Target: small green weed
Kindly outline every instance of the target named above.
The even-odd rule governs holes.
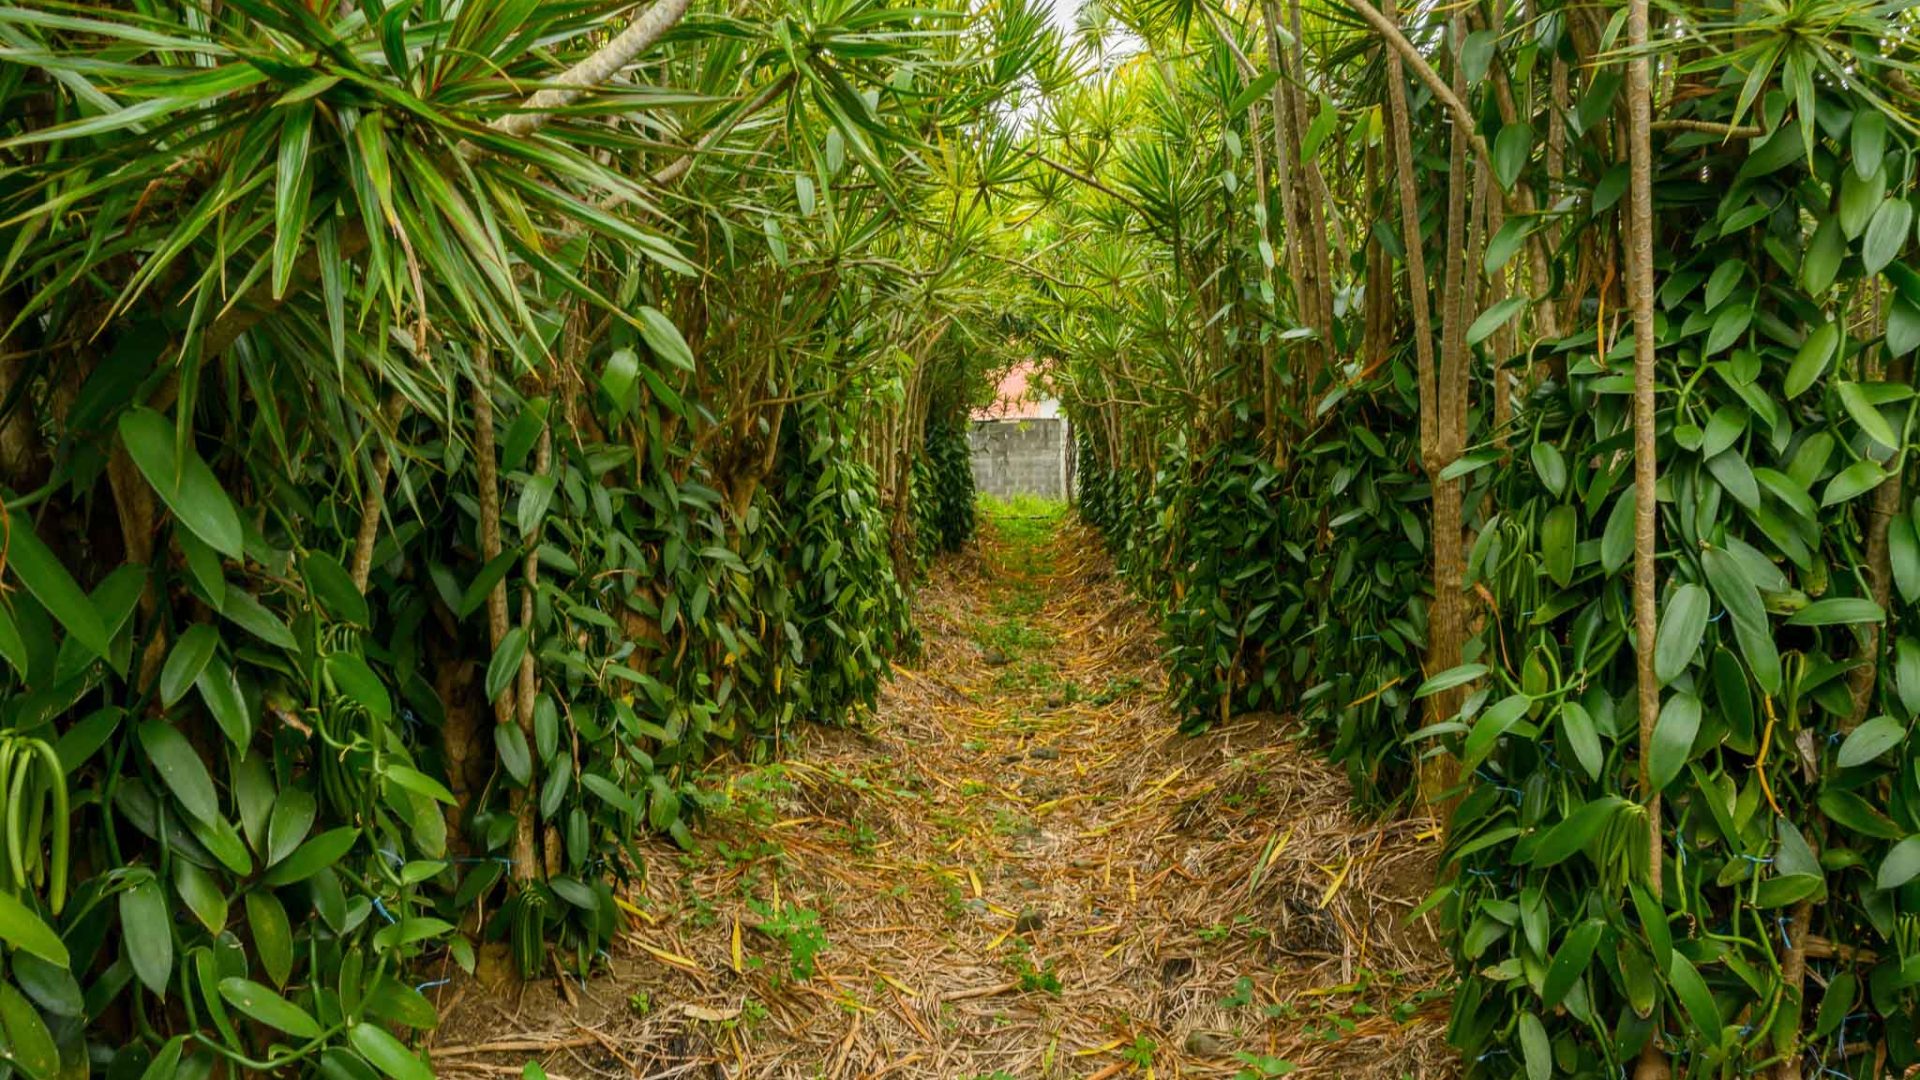
[[[1056,996],[1062,992],[1063,985],[1052,962],[1048,961],[1036,968],[1022,943],[1008,960],[1008,965],[1017,978],[1022,992],[1043,992]]]
[[[776,908],[758,901],[749,901],[749,907],[761,920],[753,925],[756,930],[780,943],[788,952],[788,973],[797,981],[807,981],[816,972],[816,957],[830,947],[830,943],[820,926],[818,913],[806,908],[790,904]]]
[[[1260,1055],[1242,1051],[1235,1054],[1236,1058],[1243,1066],[1235,1075],[1234,1080],[1267,1080],[1287,1075],[1295,1071],[1297,1067],[1292,1063],[1276,1057]]]

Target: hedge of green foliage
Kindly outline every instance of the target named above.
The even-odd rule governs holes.
[[[1456,1001],[1454,1036],[1481,1074],[1497,1075],[1547,1052],[1565,1073],[1614,1072],[1662,1027],[1661,1048],[1690,1075],[1747,1070],[1790,1056],[1841,1074],[1863,1075],[1878,1054],[1895,1074],[1920,1061],[1920,758],[1908,733],[1920,706],[1920,640],[1905,629],[1920,598],[1920,542],[1901,479],[1914,431],[1913,351],[1920,346],[1920,275],[1902,261],[1913,257],[1911,137],[1887,131],[1867,98],[1823,87],[1814,97],[1818,123],[1792,123],[1783,93],[1761,102],[1771,135],[1747,145],[1680,138],[1699,172],[1658,186],[1656,208],[1667,228],[1659,291],[1660,628],[1654,656],[1664,696],[1649,759],[1637,761],[1629,591],[1632,495],[1625,341],[1600,351],[1591,332],[1558,343],[1568,374],[1539,388],[1499,466],[1491,449],[1462,461],[1480,506],[1468,578],[1489,588],[1496,605],[1475,659],[1488,678],[1468,700],[1455,750],[1475,779],[1449,826],[1455,879],[1443,902],[1468,979]],[[1658,900],[1647,883],[1646,814],[1637,779],[1641,767],[1664,798],[1659,825],[1665,849]],[[1882,275],[1882,321],[1848,320],[1850,303]],[[1738,87],[1727,83],[1695,105],[1704,116],[1728,116]]]
[[[695,776],[718,754],[765,759],[794,724],[843,722],[872,702],[893,658],[911,647],[910,468],[931,469],[944,544],[967,536],[971,494],[953,488],[950,437],[916,458],[928,401],[962,398],[1005,316],[990,255],[1009,245],[998,207],[972,190],[972,147],[1047,41],[1044,13],[1017,1],[976,20],[958,6],[778,5],[687,13],[687,4],[309,4],[288,0],[80,5],[29,0],[0,14],[0,786],[0,1077],[320,1074],[344,1080],[432,1076],[409,1042],[438,1021],[424,984],[503,945],[523,976],[594,970],[623,924],[615,896],[648,866],[633,841],[650,829],[686,845],[705,810]],[[592,67],[607,69],[570,93],[535,90]]]
[[[964,411],[950,415],[930,418],[925,430],[924,447],[913,468],[915,538],[919,557],[923,563],[934,556],[959,550],[973,537],[976,523],[975,490],[969,438],[969,422]]]
[[[1254,394],[1266,327],[1258,303],[1224,353],[1195,362],[1172,347],[1149,379],[1107,365],[1105,340],[1062,343],[1082,385],[1081,507],[1164,618],[1176,700],[1189,727],[1258,709],[1295,716],[1350,772],[1363,802],[1392,803],[1423,758],[1451,764],[1461,781],[1434,806],[1449,818],[1441,878],[1427,908],[1444,928],[1460,979],[1450,1031],[1468,1077],[1623,1076],[1645,1055],[1682,1075],[1901,1075],[1920,1062],[1920,757],[1911,734],[1920,703],[1920,506],[1904,479],[1917,428],[1912,358],[1920,346],[1915,126],[1884,95],[1914,69],[1910,24],[1858,13],[1810,40],[1800,10],[1748,9],[1724,55],[1688,10],[1665,18],[1686,44],[1660,60],[1687,88],[1654,136],[1658,634],[1649,642],[1661,701],[1644,753],[1638,724],[1633,621],[1633,327],[1604,283],[1622,225],[1628,166],[1593,137],[1571,138],[1551,177],[1537,137],[1552,123],[1589,136],[1624,124],[1622,61],[1583,53],[1557,14],[1504,39],[1483,30],[1426,46],[1444,71],[1501,69],[1516,81],[1556,60],[1578,75],[1571,97],[1531,96],[1533,115],[1501,113],[1492,82],[1476,84],[1471,108],[1492,146],[1487,183],[1552,192],[1551,211],[1507,217],[1467,274],[1525,281],[1528,233],[1546,237],[1539,299],[1495,299],[1463,329],[1469,353],[1465,452],[1436,471],[1464,485],[1468,634],[1463,665],[1436,672],[1423,664],[1434,558],[1411,343],[1395,339],[1368,370],[1347,356],[1310,389],[1310,418],[1262,416]],[[1200,284],[1256,268],[1260,238],[1187,272],[1171,219],[1131,161],[1112,174],[1167,250],[1151,253]],[[1445,140],[1422,132],[1417,197],[1430,270],[1447,262]],[[1526,346],[1502,329],[1530,305],[1554,305],[1568,331]],[[1395,260],[1366,287],[1389,284],[1402,268],[1388,187],[1369,257]],[[1108,316],[1142,340],[1181,296],[1114,306]],[[1189,103],[1229,98],[1220,62],[1190,71]],[[1213,387],[1242,388],[1217,403],[1177,381],[1218,361]],[[1422,727],[1424,698],[1460,687],[1459,712]],[[1230,184],[1180,205],[1182,226],[1233,197]],[[1125,452],[1091,435],[1115,419]],[[1120,397],[1145,398],[1155,412],[1115,410]],[[1513,394],[1505,422],[1495,394]]]
[[[1150,496],[1130,497],[1083,427],[1080,444],[1079,514],[1109,537],[1125,570],[1162,611],[1172,693],[1185,728],[1197,730],[1243,712],[1262,711],[1293,714],[1327,737],[1333,759],[1345,765],[1360,800],[1380,809],[1409,798],[1412,752],[1399,739],[1417,720],[1408,680],[1418,674],[1425,641],[1425,542],[1421,517],[1427,485],[1405,467],[1409,449],[1407,392],[1383,381],[1349,393],[1330,405],[1349,437],[1322,441],[1279,467],[1249,435],[1193,455],[1179,439],[1168,442]]]

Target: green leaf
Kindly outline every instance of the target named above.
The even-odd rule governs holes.
[[[1597,919],[1588,919],[1574,926],[1566,935],[1551,962],[1542,988],[1542,1007],[1551,1010],[1560,1004],[1589,966],[1594,951],[1605,929],[1605,923]]]
[[[1858,794],[1829,787],[1822,790],[1817,801],[1818,806],[1828,819],[1859,835],[1886,840],[1896,840],[1905,835],[1900,826],[1876,809]]]
[[[177,428],[158,412],[138,406],[121,415],[118,431],[128,454],[180,523],[216,551],[235,559],[243,558],[243,536],[239,514],[207,464],[190,445],[179,445]]]
[[[383,767],[383,775],[390,781],[414,793],[450,806],[457,805],[457,800],[445,786],[427,775],[405,765],[386,763]]]
[[[211,825],[220,818],[217,794],[204,764],[183,734],[162,719],[151,719],[141,723],[136,729],[138,739],[149,761],[166,785],[189,815],[204,824]]]
[[[4,606],[0,606],[0,657],[4,657],[25,683],[28,679],[31,654],[13,617]]]
[[[1885,343],[1888,354],[1896,357],[1903,356],[1920,348],[1920,303],[1913,302],[1904,296],[1895,296],[1890,302],[1886,325]]]
[[[1498,273],[1523,246],[1533,227],[1533,223],[1529,218],[1513,217],[1507,219],[1489,242],[1483,258],[1483,269],[1490,275]]]
[[[380,950],[393,949],[440,937],[452,931],[452,925],[443,920],[435,918],[407,918],[383,927],[374,935],[374,946]]]
[[[629,347],[612,351],[601,377],[601,387],[613,404],[614,408],[613,414],[616,419],[623,416],[632,409],[637,399],[637,387],[639,360],[637,352]]]
[[[1653,732],[1648,770],[1650,782],[1656,792],[1664,790],[1683,769],[1691,757],[1693,743],[1698,732],[1702,711],[1700,700],[1691,694],[1683,692],[1670,695],[1662,707]]]
[[[228,910],[227,897],[204,870],[185,860],[176,860],[173,865],[175,890],[189,911],[216,937],[226,928]]]
[[[1618,796],[1607,795],[1585,803],[1547,831],[1532,851],[1531,864],[1542,868],[1556,865],[1587,847],[1628,803]]]
[[[1821,378],[1835,354],[1841,339],[1841,328],[1837,322],[1825,322],[1810,333],[1797,352],[1785,378],[1784,393],[1789,400],[1797,397]]]
[[[1794,873],[1766,877],[1760,880],[1755,891],[1753,903],[1756,908],[1765,909],[1785,907],[1824,892],[1825,884],[1824,878],[1816,874]]]
[[[1461,769],[1474,769],[1494,750],[1494,746],[1513,724],[1518,724],[1534,701],[1525,694],[1509,694],[1480,714],[1461,749]]]
[[[1904,635],[1897,640],[1895,663],[1895,681],[1898,700],[1909,715],[1920,713],[1920,641]],[[1902,523],[1896,518],[1896,525]]]
[[[1711,606],[1711,600],[1706,589],[1690,583],[1676,589],[1661,613],[1656,635],[1655,658],[1655,673],[1660,685],[1667,685],[1684,672],[1701,645]]]
[[[695,371],[695,359],[690,347],[678,329],[668,317],[651,306],[642,306],[637,314],[643,339],[655,355],[675,367],[688,372]]]
[[[235,1009],[258,1022],[303,1040],[317,1039],[322,1033],[322,1027],[311,1015],[266,986],[243,978],[231,977],[220,980],[218,993]]]
[[[317,804],[312,794],[302,788],[290,786],[279,791],[272,804],[268,820],[266,861],[268,865],[276,864],[291,854],[306,838],[317,815]]]
[[[1710,990],[1690,960],[1680,952],[1673,951],[1669,963],[1669,983],[1694,1027],[1688,1039],[1705,1045],[1716,1045],[1721,1035],[1722,1018]]]
[[[496,752],[501,765],[518,785],[526,786],[531,782],[533,765],[531,750],[521,729],[515,723],[495,723],[493,727]]]
[[[159,884],[150,876],[120,894],[118,905],[124,945],[129,963],[143,984],[156,996],[165,999],[173,967],[173,930],[168,904]]]
[[[324,832],[305,842],[290,856],[268,869],[262,880],[267,885],[276,887],[304,880],[320,870],[331,866],[345,856],[359,839],[360,830],[349,825]]]
[[[140,1075],[140,1080],[174,1080],[187,1036],[179,1035],[168,1040],[154,1057],[151,1063]]]
[[[1842,174],[1837,218],[1841,232],[1848,241],[1859,238],[1883,203],[1886,186],[1886,173],[1880,170],[1864,177],[1851,169]]]
[[[523,554],[518,548],[503,551],[486,564],[462,594],[456,613],[459,618],[464,619],[480,609],[487,601],[495,586],[507,576]]]
[[[1528,300],[1523,297],[1509,297],[1490,306],[1473,321],[1467,332],[1467,345],[1476,345],[1490,336],[1526,307]]]
[[[1853,171],[1863,179],[1878,174],[1883,160],[1887,133],[1885,115],[1870,106],[1854,110],[1850,136]]]
[[[1633,555],[1637,492],[1629,486],[1616,500],[1604,527],[1601,543],[1601,558],[1604,571],[1610,576],[1621,570]]]
[[[1886,474],[1874,462],[1862,459],[1842,470],[1831,480],[1822,496],[1822,507],[1829,507],[1848,501],[1877,487],[1886,480]]]
[[[1576,759],[1592,779],[1598,779],[1604,764],[1604,751],[1593,720],[1586,708],[1578,702],[1568,701],[1561,708],[1559,718],[1567,739]]]
[[[1901,841],[1889,850],[1879,866],[1876,881],[1877,888],[1884,891],[1900,887],[1920,874],[1920,835],[1912,835]]]
[[[366,709],[370,716],[382,723],[389,723],[394,718],[392,700],[386,688],[364,659],[350,652],[335,652],[328,654],[325,662],[326,672],[337,691]]]
[[[1550,442],[1540,440],[1533,443],[1530,454],[1532,464],[1543,485],[1557,498],[1564,494],[1567,481],[1567,471],[1564,459],[1557,447]]]
[[[1858,383],[1836,380],[1835,390],[1843,406],[1865,434],[1888,449],[1899,449],[1899,438],[1878,408],[1867,397]]]
[[[261,967],[276,986],[284,987],[291,975],[294,958],[292,934],[288,917],[283,906],[275,894],[266,889],[256,889],[246,894],[248,926]]]
[[[1551,1080],[1554,1074],[1554,1065],[1551,1042],[1543,1025],[1537,1016],[1529,1010],[1519,1016],[1518,1030],[1527,1080]]]
[[[1861,623],[1875,623],[1884,621],[1885,615],[1881,608],[1870,599],[1839,597],[1815,601],[1791,616],[1787,621],[1787,625],[1802,626],[1822,626]]]
[[[556,481],[552,475],[540,475],[532,478],[522,490],[517,507],[517,524],[523,537],[531,538],[539,526],[547,511],[555,491]]]
[[[323,609],[339,620],[363,627],[371,625],[371,614],[365,597],[347,572],[335,558],[322,552],[311,552],[303,562],[303,569],[312,593]]]
[[[1869,719],[1847,735],[1838,752],[1836,760],[1840,768],[1851,768],[1869,763],[1906,740],[1906,727],[1887,715]]]
[[[1552,582],[1565,588],[1571,580],[1574,567],[1577,536],[1577,510],[1569,504],[1559,504],[1548,510],[1542,522],[1541,535],[1544,568]]]
[[[357,1023],[349,1030],[349,1040],[355,1049],[391,1080],[434,1080],[434,1074],[421,1059],[412,1053],[396,1038],[380,1027],[367,1023]]]
[[[1502,126],[1492,148],[1492,160],[1496,177],[1503,189],[1511,191],[1527,163],[1532,143],[1532,132],[1525,122],[1518,121]]]
[[[53,554],[30,528],[24,526],[28,519],[23,515],[10,518],[6,550],[6,566],[31,595],[67,630],[71,637],[95,656],[106,659],[111,651],[111,639],[99,610]]]
[[[1722,308],[1710,328],[1706,343],[1701,353],[1702,359],[1713,356],[1737,342],[1746,331],[1752,319],[1752,308],[1746,303],[1734,303]]]
[[[1866,273],[1870,275],[1879,273],[1891,263],[1905,245],[1912,229],[1913,205],[1901,197],[1885,199],[1876,210],[1866,229],[1862,247],[1862,259]]]
[[[244,749],[250,740],[252,733],[252,720],[235,674],[225,660],[216,655],[211,657],[196,677],[195,684],[219,726],[236,748]]]
[[[1817,227],[1807,247],[1801,266],[1801,279],[1808,292],[1817,297],[1825,293],[1832,285],[1847,253],[1847,240],[1837,217],[1828,216]]]
[[[516,625],[508,630],[490,661],[486,675],[486,692],[489,700],[497,700],[510,684],[518,673],[527,644],[525,627]]]
[[[197,622],[183,632],[174,645],[162,670],[159,683],[162,705],[170,707],[177,703],[194,684],[200,673],[214,654],[219,642],[219,634],[211,625]]]
[[[4,1028],[6,1045],[0,1047],[0,1055],[31,1077],[43,1077],[51,1080],[60,1072],[60,1054],[52,1034],[33,1005],[9,982],[0,980],[0,1028]]]
[[[1857,996],[1858,980],[1852,972],[1843,970],[1835,974],[1822,997],[1813,1028],[1813,1037],[1817,1040],[1822,1040],[1832,1035],[1852,1010]]]
[[[69,953],[61,938],[32,910],[4,891],[0,891],[0,941],[13,948],[32,955],[64,969],[70,965]]]
[[[1468,683],[1485,675],[1489,669],[1483,664],[1464,664],[1436,674],[1423,681],[1413,694],[1416,699],[1426,697]]]
[[[267,644],[290,651],[297,647],[296,641],[284,622],[260,603],[253,595],[239,588],[232,588],[227,591],[226,601],[222,608],[222,614],[237,625]]]
[[[1253,79],[1228,103],[1227,116],[1236,116],[1245,111],[1252,103],[1268,93],[1279,78],[1280,72],[1270,68]]]

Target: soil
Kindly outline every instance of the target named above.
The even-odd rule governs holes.
[[[1246,716],[1195,737],[1176,733],[1151,618],[1113,573],[1096,537],[1069,523],[988,517],[974,547],[937,565],[915,599],[925,650],[897,671],[873,713],[847,728],[803,731],[780,763],[716,765],[706,782],[722,808],[700,828],[695,852],[650,840],[621,949],[595,974],[499,988],[491,978],[440,987],[443,1020],[432,1055],[441,1077],[519,1075],[532,1060],[550,1077],[837,1078],[1272,1077],[1287,1072],[1388,1078],[1454,1075],[1459,1067],[1444,1046],[1449,971],[1427,920],[1408,918],[1430,888],[1439,832],[1430,821],[1355,817],[1344,778],[1280,716]]]

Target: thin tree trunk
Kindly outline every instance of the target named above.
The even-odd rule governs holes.
[[[520,623],[526,642],[519,669],[516,716],[519,726],[529,745],[535,745],[535,713],[537,684],[533,619],[535,614],[539,561],[536,534],[522,538],[527,550],[523,566],[524,587],[521,597]],[[516,870],[541,865],[536,852],[537,807],[529,787],[515,787],[510,794],[510,806],[516,821],[513,857]],[[543,426],[536,446],[534,476],[547,476],[551,462],[551,428]]]
[[[1629,283],[1635,342],[1633,415],[1635,494],[1635,551],[1633,585],[1639,740],[1639,777],[1648,830],[1649,889],[1656,899],[1663,895],[1663,830],[1661,800],[1650,779],[1652,737],[1660,708],[1654,661],[1656,640],[1657,467],[1655,433],[1655,386],[1652,169],[1650,137],[1651,103],[1648,0],[1629,0],[1628,27],[1629,44],[1628,83],[1630,186],[1630,234]],[[1663,1080],[1671,1071],[1657,1032],[1651,1032],[1635,1069],[1636,1080]]]
[[[1399,52],[1387,50],[1389,107],[1393,158],[1398,180],[1400,213],[1406,257],[1408,288],[1413,314],[1420,420],[1421,462],[1435,490],[1434,531],[1436,598],[1429,619],[1429,668],[1437,671],[1449,666],[1435,648],[1439,600],[1438,589],[1440,540],[1439,473],[1444,466],[1441,451],[1441,416],[1423,238],[1414,173],[1408,108]],[[1450,759],[1435,757],[1421,768],[1420,793],[1424,803],[1432,806],[1450,784]],[[1458,702],[1442,701],[1449,696],[1439,694],[1428,697],[1423,724],[1432,725],[1450,720]],[[1388,0],[1385,19],[1392,25],[1394,5]]]
[[[500,498],[491,390],[494,379],[489,348],[483,344],[474,348],[474,377],[472,395],[475,465],[480,513],[479,536],[483,564],[490,563],[502,553]],[[492,649],[497,651],[508,631],[509,611],[505,580],[496,583],[488,597],[488,628]],[[537,879],[540,867],[530,845],[517,829],[512,859],[512,876],[519,883]],[[496,724],[516,724],[516,702],[509,686],[492,700]],[[525,798],[525,792],[518,792],[515,799]]]
[[[354,585],[363,595],[366,591],[384,510],[384,489],[391,473],[390,455],[384,443],[378,443],[373,451],[372,472],[362,497],[361,520],[358,528],[350,572]],[[389,424],[397,424],[405,400],[396,392],[389,394],[384,404],[383,412]]]
[[[1460,480],[1442,478],[1443,471],[1464,451],[1468,368],[1465,330],[1473,291],[1468,282],[1470,274],[1477,279],[1477,268],[1468,267],[1467,193],[1470,183],[1466,132],[1456,124],[1452,130],[1447,194],[1441,348],[1435,385],[1438,426],[1433,458],[1427,463],[1432,492],[1433,600],[1429,616],[1428,664],[1433,670],[1446,670],[1462,664],[1467,627],[1464,594],[1464,510]],[[1421,774],[1422,795],[1429,803],[1438,801],[1457,779],[1454,759],[1435,756]],[[1456,14],[1450,24],[1454,93],[1464,95],[1464,71],[1457,58],[1466,34],[1464,19]],[[1465,686],[1431,696],[1446,718],[1455,715],[1464,699]],[[1476,178],[1485,172],[1483,166],[1475,169]]]

